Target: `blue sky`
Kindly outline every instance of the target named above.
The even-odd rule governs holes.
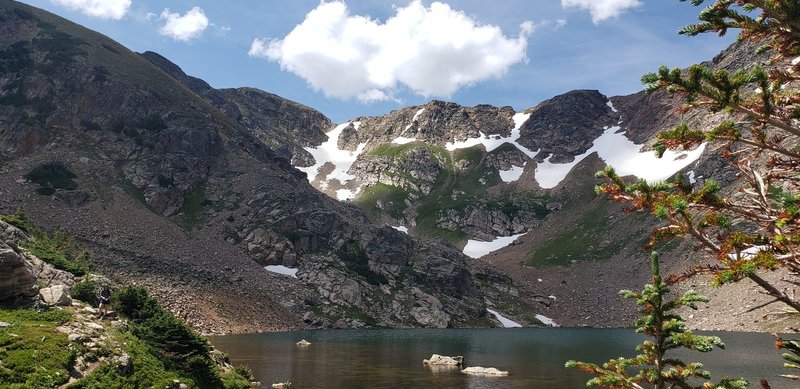
[[[711,58],[736,38],[708,36],[690,38],[676,35],[679,28],[694,21],[699,8],[676,0],[509,0],[490,2],[483,0],[448,0],[437,2],[415,0],[321,2],[317,0],[224,1],[194,0],[153,1],[149,0],[24,0],[29,4],[40,7],[107,35],[135,51],[156,51],[182,67],[186,73],[203,79],[218,88],[247,86],[262,89],[313,107],[339,123],[363,115],[378,115],[409,105],[418,105],[437,98],[465,105],[490,104],[523,110],[553,96],[575,89],[597,89],[608,96],[628,94],[641,90],[640,76],[663,64],[682,67]]]

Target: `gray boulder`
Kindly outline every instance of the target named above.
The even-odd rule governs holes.
[[[56,285],[54,286],[40,289],[39,294],[42,301],[48,305],[55,306],[68,306],[72,304],[72,300],[69,295],[69,288],[65,285]]]
[[[31,267],[27,260],[18,252],[8,245],[0,241],[0,301],[8,301],[19,297],[28,298],[34,297],[37,293],[36,280]]]

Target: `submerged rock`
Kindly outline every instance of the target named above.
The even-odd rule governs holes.
[[[302,340],[297,342],[296,344],[299,346],[307,346],[312,344],[303,338]]]
[[[506,371],[502,371],[492,367],[487,368],[481,367],[467,367],[460,372],[470,375],[483,376],[508,376],[510,372]]]

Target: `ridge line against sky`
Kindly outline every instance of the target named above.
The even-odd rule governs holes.
[[[244,1],[170,0],[168,8],[153,0],[24,0],[29,4],[40,7],[107,35],[135,51],[156,51],[183,68],[187,74],[204,79],[215,87],[255,87],[318,109],[338,123],[364,115],[377,115],[410,105],[421,105],[434,98],[466,105],[484,104],[509,105],[520,111],[551,97],[575,89],[596,89],[609,96],[633,93],[641,90],[639,77],[663,64],[680,67],[710,59],[733,40],[735,33],[723,39],[712,36],[689,38],[676,35],[677,29],[694,21],[701,8],[674,0],[508,0],[490,3],[478,0],[411,1],[360,1],[278,0],[253,4]]]

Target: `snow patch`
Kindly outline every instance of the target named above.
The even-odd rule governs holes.
[[[297,278],[296,274],[299,270],[296,268],[291,268],[281,265],[269,265],[264,267],[266,270],[271,272],[289,276],[293,278]]]
[[[505,237],[498,237],[491,242],[487,242],[475,240],[469,240],[463,250],[464,254],[472,258],[479,258],[492,252],[501,249],[510,245],[517,239],[525,234],[516,235]]]
[[[415,138],[409,138],[401,136],[399,136],[392,141],[392,143],[402,145],[410,143],[417,141],[417,139]]]
[[[527,163],[520,167],[513,166],[508,170],[499,170],[498,172],[503,182],[513,182],[518,180],[523,174],[524,168]]]
[[[691,170],[686,173],[690,184],[694,184],[697,182],[696,179],[694,170]]]
[[[480,144],[484,145],[486,152],[491,152],[500,146],[505,143],[511,143],[522,152],[532,159],[539,151],[532,151],[521,145],[517,142],[520,137],[520,128],[525,121],[530,117],[530,113],[517,113],[512,118],[515,124],[509,136],[505,137],[498,134],[487,135],[479,131],[480,136],[476,138],[469,138],[463,141],[446,142],[445,147],[448,151],[453,151],[458,149],[469,148]]]
[[[611,101],[609,101],[608,100],[607,105],[612,111],[613,112],[618,112],[618,110],[616,109]]]
[[[397,230],[405,233],[408,234],[408,228],[404,226],[393,226],[391,227]]]
[[[358,145],[355,151],[342,150],[338,148],[338,140],[343,130],[351,124],[358,130],[361,122],[348,122],[336,126],[335,128],[326,134],[329,139],[316,147],[306,147],[305,150],[309,152],[313,157],[315,161],[315,165],[308,167],[299,167],[298,169],[306,173],[309,181],[314,182],[319,171],[326,163],[330,163],[334,165],[334,169],[327,176],[320,178],[320,185],[323,189],[327,187],[327,183],[333,180],[337,180],[343,185],[356,177],[352,176],[348,172],[354,162],[363,151],[367,143],[365,142]],[[353,198],[359,191],[339,190],[337,196],[339,200]]]
[[[344,189],[340,189],[336,191],[336,196],[337,200],[342,201],[346,201],[354,199],[360,191],[361,188],[359,188],[355,190]]]
[[[549,189],[554,187],[562,181],[573,167],[592,153],[597,152],[600,158],[613,167],[620,176],[633,175],[646,180],[651,183],[663,180],[697,160],[706,147],[705,142],[692,151],[677,151],[667,150],[661,159],[656,157],[655,151],[640,152],[641,145],[637,145],[626,137],[623,132],[617,133],[620,129],[619,125],[607,128],[605,132],[593,142],[593,146],[583,154],[576,156],[573,162],[562,164],[550,163],[551,156],[537,166],[535,174],[536,180],[543,189]]]
[[[534,316],[536,317],[536,319],[540,321],[544,324],[551,327],[559,327],[559,325],[552,319],[543,315],[539,314],[538,314]]]
[[[488,312],[495,316],[495,317],[501,324],[504,328],[513,328],[522,327],[522,325],[505,317],[498,312],[487,308],[487,312]]]
[[[416,112],[411,121],[411,123],[409,123],[401,133],[402,134],[404,133],[412,127],[413,123],[417,121],[418,117],[423,113],[425,109],[423,107]]]

